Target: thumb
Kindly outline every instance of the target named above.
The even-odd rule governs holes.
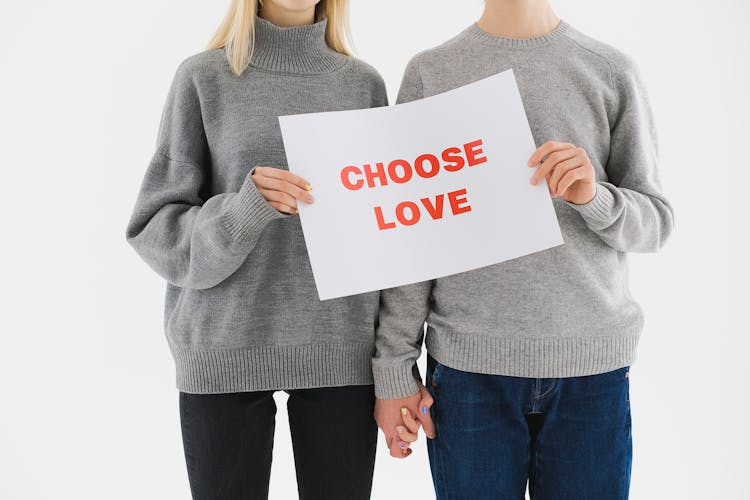
[[[417,419],[421,423],[426,436],[432,440],[435,436],[436,432],[434,424],[431,417],[430,410],[434,402],[432,397],[426,390],[422,394],[422,398],[419,404],[419,412]]]

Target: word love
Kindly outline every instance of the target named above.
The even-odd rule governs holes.
[[[402,159],[398,159],[385,163],[366,164],[361,167],[350,165],[343,168],[340,173],[341,184],[348,190],[357,191],[366,187],[370,188],[387,187],[390,183],[403,184],[419,178],[428,179],[436,176],[441,172],[457,172],[463,169],[487,163],[488,160],[483,151],[483,141],[479,139],[465,144],[461,147],[449,147],[442,151],[439,156],[434,154],[422,154],[412,162]],[[454,216],[472,211],[466,188],[413,201],[404,201],[397,204],[388,217],[384,215],[383,207],[379,206],[374,207],[374,213],[379,230],[395,229],[398,225],[413,226],[425,217],[435,220],[443,219],[448,212]]]
[[[395,209],[395,216],[397,221],[404,226],[411,226],[419,222],[422,216],[421,208],[417,203],[410,201],[405,201],[398,204]],[[471,211],[472,209],[466,197],[467,193],[467,189],[462,189],[447,193],[448,202],[450,206],[451,212],[454,216]],[[440,194],[432,198],[421,198],[420,203],[425,210],[433,220],[440,220],[444,217],[445,194]],[[397,226],[396,222],[386,222],[381,206],[376,206],[374,209],[379,230],[393,229]]]

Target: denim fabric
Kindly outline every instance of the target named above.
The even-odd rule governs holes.
[[[632,455],[631,422],[629,395],[629,366],[601,374],[581,377],[540,379],[481,374],[455,370],[428,356],[426,384],[436,401],[431,410],[438,436],[427,443],[437,500],[519,500],[524,498],[527,483],[532,500],[622,500],[628,498]]]

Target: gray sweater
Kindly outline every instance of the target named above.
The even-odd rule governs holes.
[[[425,341],[428,352],[439,362],[462,371],[523,377],[568,377],[601,373],[632,364],[643,323],[643,312],[629,292],[627,252],[656,252],[669,236],[673,225],[672,209],[660,190],[654,123],[645,90],[633,61],[613,48],[587,37],[563,21],[552,33],[523,41],[490,35],[473,25],[441,46],[418,54],[407,66],[398,101],[406,102],[441,93],[508,69],[513,68],[537,146],[548,140],[571,142],[586,150],[597,173],[597,194],[592,201],[580,207],[556,198],[554,203],[565,245],[466,273],[381,292],[381,309],[373,367],[378,398],[398,398],[417,391],[411,370],[420,353],[423,324],[427,322]]]
[[[185,60],[177,71],[163,111],[156,150],[146,172],[126,233],[127,240],[150,267],[167,281],[163,327],[176,364],[178,390],[193,393],[212,393],[372,384],[371,366],[379,293],[371,293],[323,302],[318,299],[298,216],[287,216],[273,209],[258,192],[249,174],[256,165],[285,167],[286,161],[278,120],[279,115],[366,108],[387,105],[386,89],[380,75],[365,63],[332,51],[325,43],[326,21],[303,27],[281,28],[259,18],[256,24],[256,46],[251,66],[239,77],[232,73],[223,50],[205,51]]]

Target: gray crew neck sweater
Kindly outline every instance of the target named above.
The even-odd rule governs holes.
[[[373,365],[376,393],[381,398],[400,398],[418,391],[411,370],[421,350],[422,325],[427,322],[425,341],[428,352],[441,363],[462,371],[523,377],[569,377],[601,373],[632,364],[643,322],[642,311],[628,289],[627,252],[654,252],[662,246],[673,228],[672,208],[661,193],[654,125],[645,90],[636,67],[627,56],[561,22],[550,34],[530,39],[511,39],[485,33],[475,24],[441,46],[418,54],[408,64],[399,95],[399,103],[434,95],[513,68],[537,147],[548,140],[570,142],[585,149],[597,173],[597,193],[593,201],[579,207],[556,198],[554,202],[565,245],[470,272],[381,292],[381,309]]]
[[[288,216],[273,209],[256,190],[250,171],[258,166],[287,167],[278,121],[280,115],[367,108],[387,105],[385,86],[379,74],[369,65],[331,50],[325,42],[326,21],[303,27],[281,28],[259,18],[256,23],[256,44],[251,66],[239,77],[231,71],[223,50],[209,50],[188,58],[178,68],[162,115],[156,150],[146,172],[126,233],[127,240],[148,265],[167,281],[163,327],[176,364],[177,389],[192,393],[216,393],[372,384],[371,366],[379,293],[371,293],[323,302],[318,299],[298,216]]]

